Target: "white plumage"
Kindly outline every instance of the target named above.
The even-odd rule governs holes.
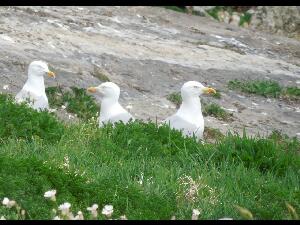
[[[28,101],[30,106],[31,107],[38,110],[49,109],[48,99],[45,92],[44,77],[45,74],[48,74],[48,76],[55,77],[54,73],[50,71],[46,63],[42,61],[34,61],[29,65],[28,72],[28,78],[26,82],[21,90],[15,97],[16,102],[19,103],[26,101]]]
[[[196,81],[189,81],[184,84],[181,89],[182,104],[176,113],[166,119],[164,122],[170,125],[170,128],[173,128],[177,130],[181,130],[185,136],[191,136],[195,135],[197,138],[199,140],[203,138],[204,124],[204,118],[203,118],[199,96],[204,93],[216,93],[216,91],[212,88],[205,87],[200,83]]]
[[[120,121],[124,122],[125,123],[129,122],[130,118],[133,122],[134,120],[133,116],[122,107],[118,102],[120,94],[120,88],[114,83],[110,82],[107,82],[103,83],[97,87],[91,87],[87,89],[88,91],[92,93],[96,93],[97,92],[101,94],[101,105],[99,121],[99,127],[101,127],[106,124],[110,122],[110,123],[114,123]]]

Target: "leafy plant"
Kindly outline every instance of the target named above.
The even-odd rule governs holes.
[[[240,16],[239,26],[243,26],[244,23],[248,23],[249,24],[251,20],[252,16],[253,15],[247,12],[246,12],[241,15],[243,16]]]
[[[57,119],[54,115],[49,113],[46,111],[39,112],[27,106],[26,103],[19,104],[15,104],[12,97],[4,94],[0,94],[0,139],[6,139],[12,137],[28,140],[32,140],[37,137],[47,141],[54,142],[59,141],[64,131],[64,126]]]
[[[84,119],[82,120],[87,120],[93,117],[96,117],[100,107],[96,104],[94,97],[87,94],[85,89],[75,87],[71,87],[71,91],[63,91],[62,87],[57,86],[59,87],[50,87],[46,88],[46,93],[48,97],[50,107],[60,107],[64,104],[66,106],[66,110],[71,113],[75,113],[78,117]]]
[[[243,92],[255,94],[264,96],[265,97],[281,98],[293,100],[299,100],[300,98],[300,89],[297,87],[284,87],[280,86],[278,82],[269,80],[239,80],[235,79],[228,82],[228,87],[231,89],[241,90]]]
[[[217,104],[215,103],[211,103],[209,104],[202,104],[204,105],[203,110],[203,115],[206,116],[208,115],[213,116],[219,119],[224,120],[229,120],[231,117],[233,115],[227,112]]]
[[[238,89],[242,91],[247,93],[251,93],[261,95],[265,97],[279,97],[280,93],[281,93],[282,89],[278,83],[278,82],[273,81],[269,80],[254,80],[242,81],[235,79],[236,80],[229,81],[228,86],[230,89]]]
[[[171,93],[171,94],[167,96],[167,99],[176,105],[177,108],[179,108],[182,102],[182,98],[180,92],[175,92]]]

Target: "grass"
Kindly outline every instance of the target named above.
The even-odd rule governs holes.
[[[86,121],[92,118],[92,117],[96,117],[98,112],[100,108],[96,102],[93,96],[87,94],[85,89],[74,87],[70,87],[72,88],[68,91],[64,91],[60,86],[56,86],[54,87],[50,87],[46,88],[46,93],[48,97],[50,108],[55,108],[60,107],[64,105],[66,108],[67,112],[76,114],[78,117]]]
[[[217,104],[216,103],[212,103],[206,104],[208,103],[203,103],[203,115],[205,116],[209,115],[217,118],[218,119],[225,120],[225,121],[230,119],[232,115],[233,114],[229,113],[222,108]],[[175,104],[177,108],[179,108],[182,102],[182,100],[181,96],[179,92],[174,92],[167,96],[167,98],[168,100]],[[216,93],[212,95],[213,97],[218,99],[221,98],[221,95],[219,91],[216,92]]]
[[[59,122],[57,120],[55,116],[45,111],[39,112],[28,107],[25,103],[18,105],[14,104],[11,96],[0,94],[0,145],[2,140],[12,137],[29,141],[34,139],[35,137],[39,138],[44,139],[50,142],[55,142],[59,141],[64,131],[64,126]]]
[[[252,14],[246,12],[241,15],[243,16],[240,16],[239,26],[243,26],[245,24],[243,23],[248,23],[249,24],[251,20],[252,16]]]
[[[253,15],[247,12],[248,8],[249,7],[241,7],[241,9],[240,10],[238,6],[216,6],[208,10],[206,10],[207,14],[214,18],[216,20],[220,21],[218,14],[221,11],[227,11],[231,17],[233,13],[233,12],[237,12],[241,13],[240,17],[239,26],[243,26],[246,23],[250,23],[252,16]],[[173,6],[163,6],[164,8],[172,10],[177,12],[184,13],[188,13],[188,11],[187,9],[183,7]],[[200,13],[193,10],[192,13],[194,15],[201,15]]]
[[[205,116],[209,115],[221,120],[227,121],[231,119],[232,115],[233,114],[229,113],[219,106],[218,104],[214,103],[211,103],[207,104],[203,104],[204,106],[203,111],[203,115]]]
[[[175,104],[177,108],[179,108],[182,102],[182,98],[180,92],[174,92],[170,94],[167,96],[167,98],[168,100]]]
[[[225,7],[223,6],[217,6],[211,9],[207,10],[207,12],[210,16],[219,21],[218,13],[221,11],[225,10]]]
[[[86,219],[88,214],[86,208],[96,202],[100,209],[107,204],[112,204],[114,208],[113,219],[125,214],[128,219],[169,219],[174,215],[179,219],[191,219],[192,208],[201,210],[200,219],[217,219],[225,216],[240,219],[244,218],[237,206],[249,209],[255,219],[291,219],[291,209],[287,209],[286,202],[299,211],[300,205],[299,184],[300,160],[299,153],[300,143],[295,138],[291,139],[277,132],[269,137],[251,137],[229,134],[217,140],[215,144],[199,143],[191,138],[184,138],[179,131],[170,130],[169,127],[137,121],[128,124],[118,123],[113,127],[109,125],[99,129],[95,120],[73,124],[61,124],[65,127],[59,141],[49,142],[50,137],[37,134],[29,141],[10,134],[5,138],[1,137],[0,158],[0,198],[8,197],[17,201],[20,206],[26,210],[25,219],[53,219],[51,208],[57,207],[43,197],[44,192],[53,189],[57,190],[57,205],[66,201],[70,202],[72,211],[82,210]],[[4,215],[6,219],[15,219],[16,215],[12,211],[0,205],[0,216]],[[18,107],[24,111],[32,111],[24,106],[16,105],[8,115],[19,118],[15,112]],[[35,114],[34,120],[39,120],[46,112]],[[8,103],[1,97],[0,108]],[[0,122],[7,115],[1,113]],[[101,214],[98,219],[105,219]],[[29,121],[34,119],[28,116]]]
[[[296,87],[282,87],[278,82],[270,80],[239,80],[235,79],[228,82],[228,86],[230,89],[234,89],[239,90],[243,92],[248,93],[260,95],[266,97],[281,98],[291,100],[300,100],[300,89]]]
[[[204,139],[207,141],[212,142],[214,143],[215,141],[220,139],[224,137],[224,136],[220,130],[215,128],[207,127],[205,127],[204,132]]]

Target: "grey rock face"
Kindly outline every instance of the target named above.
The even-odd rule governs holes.
[[[300,6],[259,6],[255,11],[252,18],[251,22],[251,26],[252,26],[261,30],[269,31],[269,32],[287,35],[290,37],[300,37]]]
[[[215,88],[221,91],[222,99],[214,99],[210,97],[202,97],[208,102],[215,102],[234,113],[234,122],[224,122],[211,117],[205,117],[205,125],[220,129],[223,133],[231,129],[242,133],[244,126],[249,134],[266,134],[277,128],[292,136],[300,132],[300,116],[299,105],[275,99],[267,99],[263,97],[247,95],[227,89],[227,82],[232,79],[273,79],[284,85],[300,85],[300,42],[283,36],[272,35],[223,23],[219,23],[209,18],[184,14],[158,7],[54,7],[44,6],[42,7],[0,7],[0,91],[15,94],[21,89],[27,78],[27,67],[30,62],[37,59],[47,61],[57,75],[56,80],[45,79],[46,87],[59,84],[65,87],[76,86],[82,88],[101,84],[100,76],[95,75],[95,67],[106,73],[109,79],[119,85],[121,89],[120,103],[125,107],[130,106],[130,113],[137,119],[148,119],[162,121],[176,111],[175,105],[167,100],[167,95],[179,90],[184,82],[194,80]]]

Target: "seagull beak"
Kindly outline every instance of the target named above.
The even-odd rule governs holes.
[[[86,90],[91,93],[95,93],[96,91],[96,87],[90,87]]]
[[[49,77],[55,78],[55,76],[56,76],[54,72],[50,71],[47,72],[47,73]]]
[[[209,94],[216,94],[216,90],[212,88],[205,87],[203,91],[204,93]]]

